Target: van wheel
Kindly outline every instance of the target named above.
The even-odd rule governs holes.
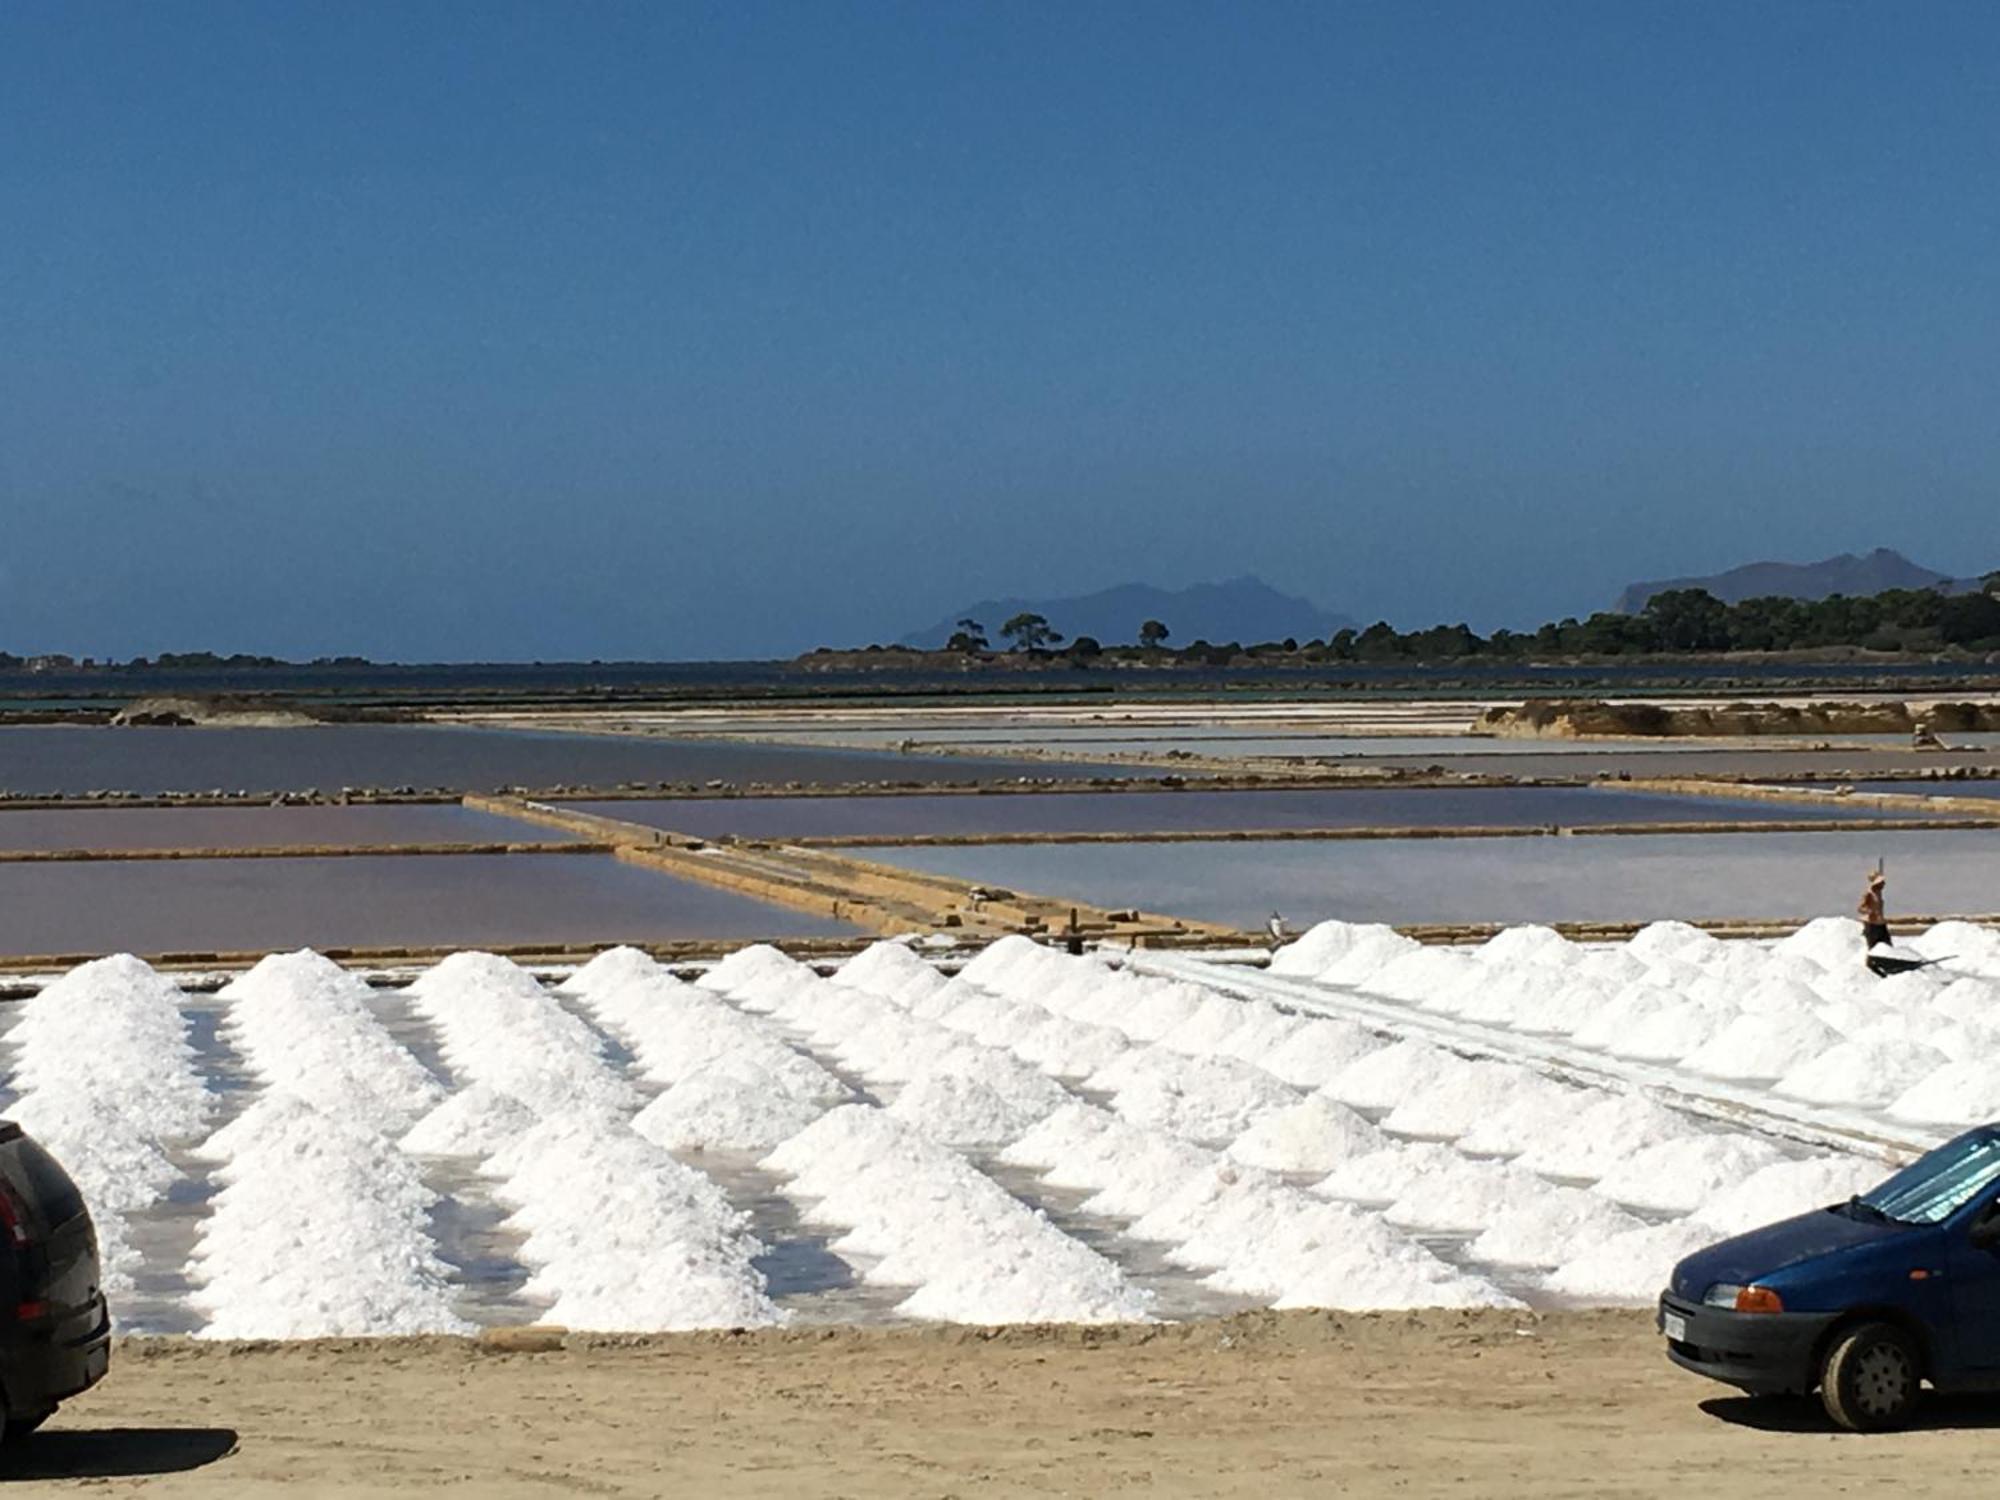
[[[1903,1332],[1889,1323],[1869,1322],[1845,1330],[1837,1336],[1826,1354],[1821,1373],[1821,1399],[1828,1416],[1837,1424],[1854,1432],[1880,1432],[1905,1426],[1920,1396],[1921,1366],[1913,1344]]]

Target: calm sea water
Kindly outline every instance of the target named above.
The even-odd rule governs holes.
[[[511,785],[544,788],[560,785],[614,786],[626,783],[839,783],[861,781],[975,781],[1020,776],[1073,780],[1099,773],[1097,767],[741,743],[422,726],[344,725],[278,729],[218,728],[0,727],[0,789],[42,794],[112,789],[137,792],[338,789],[344,786],[488,791]]]
[[[1718,683],[1836,687],[1877,682],[1912,688],[1919,683],[1961,688],[2000,681],[2000,671],[1981,663],[1803,664],[1677,662],[1578,666],[1507,663],[1422,666],[1348,663],[1320,667],[1160,668],[1138,673],[1080,669],[1059,661],[1040,669],[981,676],[801,671],[788,662],[454,664],[188,672],[0,673],[0,699],[49,706],[174,693],[309,694],[331,701],[375,701],[415,695],[426,698],[573,695],[608,692],[814,693],[964,694],[968,688],[1004,696],[1008,689],[1143,692],[1254,691],[1254,684],[1270,683],[1280,694],[1308,687],[1333,695],[1371,696],[1396,687],[1422,693],[1461,684],[1486,692],[1510,691],[1545,695],[1599,687],[1712,689]]]
[[[2000,831],[1879,834],[1691,835],[1287,843],[940,847],[857,850],[860,857],[1114,908],[1126,905],[1256,928],[1275,908],[1297,925],[1334,916],[1358,921],[1415,922],[1792,918],[1851,913],[1866,873],[1880,857],[1888,862],[1892,919],[1897,911],[1984,913],[2000,907]]]
[[[756,938],[854,934],[857,929],[598,856],[513,856],[357,857],[66,864],[46,866],[0,865],[0,954],[291,950],[303,946],[489,945],[666,940],[685,937]]]
[[[847,835],[951,835],[1098,832],[1114,833],[1365,827],[1534,826],[1646,822],[1743,821],[1795,816],[1793,806],[1713,798],[1663,796],[1582,788],[1524,787],[1211,792],[1207,791],[862,797],[629,800],[572,804],[603,815],[704,837],[839,837]],[[1868,808],[1797,806],[1799,820],[1868,814]]]

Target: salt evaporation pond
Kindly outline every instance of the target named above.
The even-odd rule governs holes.
[[[609,855],[527,855],[282,857],[0,865],[0,953],[251,951],[312,943],[324,947],[562,944],[611,939],[661,941],[679,938],[854,936],[852,926],[620,862]]]
[[[1723,798],[1668,796],[1589,788],[1538,787],[1379,789],[1059,793],[821,797],[690,798],[588,802],[573,805],[585,811],[703,837],[755,838],[1216,831],[1363,827],[1470,827],[1763,820],[1774,816],[1769,805]],[[1840,818],[1865,811],[1830,805],[1799,808],[1800,818]]]
[[[288,728],[0,727],[0,791],[48,795],[114,788],[144,794],[222,790],[336,790],[343,786],[491,791],[500,787],[613,786],[629,782],[840,783],[871,781],[964,781],[1021,775],[1060,779],[1091,776],[1097,768],[1075,763],[1046,764],[658,737],[520,731],[429,725],[341,725]]]
[[[813,1319],[1103,1322],[1260,1306],[1390,1308],[1645,1301],[1678,1257],[1764,1216],[1838,1202],[1886,1174],[1882,1161],[1796,1144],[1666,1107],[1637,1085],[1586,1087],[1366,1026],[1221,993],[1192,978],[1160,978],[1008,937],[947,978],[910,948],[882,941],[823,975],[766,946],[742,949],[689,983],[632,948],[606,951],[550,988],[502,958],[461,952],[399,991],[377,990],[310,951],[271,957],[212,997],[193,998],[129,957],[82,965],[6,1016],[10,1110],[72,1165],[99,1219],[114,1302],[127,1328],[246,1338],[437,1332],[532,1318],[603,1330],[739,1327]],[[1960,1054],[1880,1112],[1905,1133],[1944,1132],[2000,1101],[2000,1078],[1962,1019],[2000,998],[2000,939],[1960,926],[1917,940],[1970,956],[1954,979],[1877,983],[1860,970],[1858,927],[1836,919],[1779,944],[1722,944],[1678,923],[1654,924],[1626,945],[1582,949],[1543,929],[1515,929],[1479,949],[1424,949],[1385,929],[1325,923],[1276,955],[1273,970],[1338,1002],[1357,989],[1445,1020],[1484,1007],[1488,1026],[1567,1027],[1581,1044],[1602,1013],[1686,1006],[1682,1090],[1701,1090],[1701,1009],[1728,1007],[1737,1018],[1821,1016],[1838,1045],[1799,1027],[1773,1069],[1820,1064],[1893,1013],[1912,1044]],[[1592,1006],[1558,1004],[1567,989],[1592,989]],[[299,1262],[300,1241],[338,1250]]]
[[[572,842],[575,835],[452,804],[345,805],[154,808],[0,808],[0,850],[278,848],[309,846],[368,847],[399,844]]]
[[[2000,802],[2000,779],[1986,778],[1969,778],[1960,780],[1940,779],[1861,781],[1850,783],[1856,792],[1984,799]],[[1831,790],[1824,786],[1814,790]]]
[[[1880,858],[1890,862],[1893,911],[1978,912],[1993,906],[1992,877],[2000,851],[2000,832],[1947,830],[1877,833],[1653,835],[1118,845],[1094,844],[854,849],[856,857],[1116,909],[1126,906],[1253,928],[1278,909],[1296,924],[1328,918],[1398,922],[1640,921],[1664,911],[1690,920],[1753,917],[1788,919],[1851,910],[1862,875]]]

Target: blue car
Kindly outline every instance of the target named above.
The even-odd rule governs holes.
[[[1907,1423],[1925,1382],[1942,1391],[2000,1387],[2000,1124],[1971,1130],[1921,1158],[1866,1194],[1717,1244],[1679,1262],[1659,1303],[1658,1322],[1674,1364],[1756,1395],[1817,1391],[1832,1421],[1854,1431],[1884,1431]]]

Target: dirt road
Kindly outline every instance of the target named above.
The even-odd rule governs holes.
[[[1806,1403],[1751,1403],[1665,1366],[1645,1315],[1632,1313],[1344,1315],[1306,1313],[1115,1331],[826,1330],[582,1342],[547,1353],[493,1353],[447,1339],[306,1345],[200,1345],[173,1339],[122,1345],[109,1380],[9,1456],[4,1473],[24,1493],[85,1488],[220,1497],[451,1492],[479,1496],[889,1497],[1114,1496],[1675,1496],[1973,1495],[1992,1488],[1991,1426],[2000,1425],[2000,1401],[1938,1403],[1926,1430],[1889,1438],[1834,1436]]]

